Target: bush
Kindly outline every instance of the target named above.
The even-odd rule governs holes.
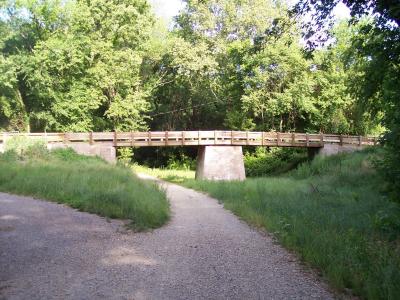
[[[47,146],[45,141],[41,139],[36,139],[23,136],[14,136],[6,141],[5,146],[5,152],[14,152],[20,160],[28,159],[33,158],[46,158],[48,154]]]
[[[13,162],[18,160],[19,158],[17,154],[14,150],[9,150],[3,153],[0,153],[0,162]]]
[[[385,189],[388,193],[393,201],[400,203],[400,145],[400,141],[396,141],[399,145],[393,146],[394,142],[392,144],[388,143],[384,146],[384,151],[382,157],[376,161],[376,165],[379,170],[386,180]],[[400,133],[398,138],[400,139]]]
[[[168,160],[166,169],[173,170],[187,170],[185,171],[191,170],[195,170],[196,166],[196,160],[193,159],[186,155],[182,153],[178,156],[172,155]]]
[[[125,166],[129,165],[132,161],[133,156],[133,152],[132,148],[121,147],[123,148],[118,148],[117,151],[118,162]]]
[[[244,161],[246,173],[247,177],[257,177],[262,176],[275,175],[280,174],[286,172],[291,169],[295,168],[298,164],[307,160],[307,153],[304,149],[288,148],[271,148],[257,147],[255,152],[245,152],[244,157]]]
[[[175,169],[185,169],[183,170],[191,169],[195,169],[197,154],[198,150],[197,147],[139,147],[133,149],[134,153],[133,157],[134,163],[146,166],[152,168]]]

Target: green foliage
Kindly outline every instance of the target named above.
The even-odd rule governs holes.
[[[400,202],[400,99],[400,86],[397,81],[400,76],[400,28],[396,27],[392,29],[375,27],[374,24],[367,23],[362,29],[356,39],[356,42],[357,56],[363,59],[359,66],[359,70],[363,75],[361,83],[357,88],[358,97],[363,104],[365,109],[378,116],[381,111],[383,125],[388,129],[383,136],[382,142],[385,146],[385,156],[381,161],[380,167],[388,183],[387,187],[395,201]]]
[[[47,144],[44,140],[25,137],[26,136],[16,136],[6,140],[5,147],[5,152],[14,152],[20,160],[35,158],[44,158],[48,156]]]
[[[80,210],[98,214],[105,217],[127,219],[131,221],[130,226],[136,230],[142,230],[160,227],[169,219],[169,206],[165,194],[155,184],[140,180],[127,168],[111,165],[98,158],[90,158],[76,154],[71,149],[59,149],[51,152],[46,159],[36,157],[23,162],[17,160],[15,152],[9,151],[0,155],[0,191],[8,192],[38,197],[65,204]]]
[[[148,0],[99,0],[95,1],[71,0],[10,0],[0,2],[0,131],[88,131],[181,130],[219,129],[354,134],[380,134],[388,130],[384,139],[388,153],[381,166],[393,188],[393,193],[398,199],[400,166],[398,153],[400,96],[398,81],[399,76],[399,27],[389,21],[398,19],[386,13],[367,19],[359,18],[358,24],[341,23],[330,29],[331,43],[314,50],[313,55],[306,55],[301,39],[301,22],[290,17],[285,2],[258,0],[187,0],[185,7],[176,18],[175,27],[171,30],[153,15]],[[330,12],[337,0],[323,0],[327,5],[316,5],[316,11]],[[365,14],[365,10],[353,3],[360,16]],[[302,9],[306,9],[310,3],[304,0]],[[381,8],[371,3],[373,9],[382,12]]]
[[[383,154],[372,148],[361,152],[317,159],[310,163],[304,164],[287,176],[251,179],[241,182],[217,182],[184,180],[183,185],[207,192],[224,203],[224,207],[231,210],[247,222],[272,232],[279,241],[288,248],[297,252],[304,261],[320,269],[323,275],[337,288],[341,290],[351,288],[355,294],[367,299],[394,299],[400,294],[400,261],[399,257],[400,225],[400,208],[398,204],[390,201],[380,192],[383,181],[380,175],[374,170],[372,161]]]
[[[1,39],[0,46],[2,53],[0,61],[0,70],[7,69],[7,72],[1,72],[0,101],[5,104],[0,111],[0,122],[4,123],[6,128],[25,130],[30,128],[34,130],[73,131],[102,130],[137,130],[146,128],[146,112],[149,108],[148,97],[149,92],[145,86],[140,73],[143,59],[153,22],[149,4],[145,0],[105,1],[62,1],[54,0],[9,1],[0,3],[0,9],[4,15],[0,27],[11,32]]]
[[[400,75],[400,27],[384,26],[378,26],[377,20],[363,19],[355,26],[338,28],[337,33],[341,37],[350,34],[350,38],[346,46],[347,50],[343,51],[344,61],[348,69],[349,90],[355,99],[358,107],[353,112],[353,119],[363,118],[364,122],[359,123],[357,131],[362,133],[374,131],[379,134],[384,134],[381,143],[385,145],[385,153],[379,168],[389,184],[387,186],[391,192],[393,200],[400,201],[400,186],[398,185],[400,173],[400,131],[399,127],[400,121],[399,113],[400,109],[400,87],[397,79]],[[376,130],[381,127],[380,131]]]
[[[131,163],[133,155],[133,150],[132,148],[122,147],[117,149],[117,155],[118,161],[122,164],[126,166],[130,164],[128,163]]]
[[[0,129],[4,129],[6,131],[13,131],[17,130],[24,131],[29,128],[28,126],[28,122],[22,101],[21,95],[17,89],[17,71],[12,59],[4,57],[4,55],[0,53]]]
[[[353,31],[346,47],[348,55],[346,60],[348,68],[350,66],[349,86],[353,97],[357,99],[357,104],[362,106],[357,115],[365,117],[368,113],[367,119],[375,123],[373,119],[381,121],[387,131],[382,140],[386,150],[385,158],[381,160],[380,168],[388,183],[388,188],[395,201],[400,201],[400,141],[400,88],[398,81],[400,74],[400,6],[399,1],[389,1],[379,0],[371,2],[367,0],[350,0],[345,2],[351,12],[351,30]],[[312,49],[316,44],[312,42],[325,34],[326,24],[332,25],[332,12],[338,3],[338,0],[327,0],[319,1],[301,0],[292,8],[292,13],[298,16],[312,12],[306,23],[302,22],[303,27],[306,31],[306,37],[315,37],[308,42]]]
[[[186,154],[181,153],[179,157],[173,156],[175,155],[170,156],[167,162],[167,164],[166,169],[173,170],[187,170],[185,171],[191,170],[195,170],[196,166],[196,160],[193,159],[188,156],[184,155]]]
[[[400,201],[400,155],[399,153],[400,145],[398,141],[400,136],[400,133],[397,132],[386,135],[386,145],[384,149],[385,155],[379,160],[377,160],[377,166],[383,175],[386,180],[385,187],[385,191],[389,193],[390,197],[395,201],[399,203]],[[399,131],[397,124],[393,129]],[[394,140],[392,135],[396,135]]]
[[[180,37],[170,34],[168,43],[161,58],[157,63],[158,73],[161,79],[154,90],[154,99],[155,117],[151,126],[168,130],[191,128],[204,128],[210,124],[217,126],[221,117],[220,107],[224,103],[217,97],[216,90],[219,88],[216,76],[217,70],[217,63],[212,53],[206,43],[200,41],[197,43],[193,44]]]
[[[305,56],[299,41],[300,37],[300,29],[287,17],[285,5],[264,1],[235,1],[215,0],[206,2],[188,1],[186,7],[177,18],[177,27],[171,35],[171,40],[178,38],[180,46],[177,50],[171,46],[175,55],[167,54],[163,57],[162,69],[166,77],[165,84],[161,84],[155,95],[155,107],[164,111],[174,109],[172,113],[163,114],[151,126],[169,129],[177,128],[182,129],[210,129],[210,123],[215,128],[224,127],[241,130],[263,130],[296,131],[364,134],[372,131],[380,121],[361,109],[351,91],[355,73],[352,66],[356,63],[347,58],[346,54],[351,52],[351,38],[357,30],[341,25],[341,30],[334,30],[336,41],[330,47],[318,50],[312,58]],[[279,24],[286,24],[281,29]]]
[[[197,147],[182,147],[178,146],[176,147],[139,147],[133,149],[134,153],[134,157],[133,162],[136,164],[143,165],[151,168],[174,169],[190,169],[194,170],[196,165],[196,160],[198,151]]]
[[[288,148],[275,148],[267,149],[262,147],[258,147],[254,152],[245,152],[244,156],[244,160],[246,175],[248,177],[254,177],[274,175],[287,172],[289,170],[295,168],[298,164],[307,160],[307,153],[304,149]]]

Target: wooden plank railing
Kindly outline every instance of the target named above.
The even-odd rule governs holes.
[[[322,147],[324,143],[346,145],[373,145],[377,144],[377,137],[354,136],[344,135],[322,134],[293,133],[273,132],[233,131],[152,131],[150,132],[98,132],[76,133],[0,133],[0,144],[14,136],[26,136],[35,139],[45,140],[48,143],[69,143],[86,142],[91,144],[102,143],[111,143],[115,146],[122,147],[170,146],[187,146],[210,145],[235,145],[239,146],[250,145],[254,146],[303,147]]]

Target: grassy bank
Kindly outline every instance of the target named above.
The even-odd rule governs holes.
[[[0,155],[0,191],[32,196],[66,204],[80,210],[111,218],[127,219],[131,221],[131,227],[137,230],[156,228],[164,224],[169,219],[169,206],[164,193],[152,183],[140,180],[133,174],[129,168],[111,165],[98,158],[88,157],[79,155],[71,150],[56,150],[51,153],[37,147],[33,147],[22,156],[13,151]]]
[[[225,207],[252,225],[267,229],[286,247],[297,252],[304,261],[318,268],[334,287],[340,290],[352,289],[355,294],[371,299],[398,299],[400,292],[400,209],[398,204],[389,201],[381,194],[382,180],[375,171],[371,162],[377,155],[376,151],[371,149],[362,152],[315,159],[311,164],[303,164],[295,170],[280,177],[256,178],[240,182],[212,182],[181,178],[174,178],[174,182],[181,182],[185,186],[206,192],[223,202]],[[160,177],[169,178],[158,171]]]

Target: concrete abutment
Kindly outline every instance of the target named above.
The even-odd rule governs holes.
[[[308,156],[311,161],[316,155],[327,156],[329,156],[341,153],[345,153],[357,151],[364,149],[367,146],[359,145],[355,145],[349,144],[343,145],[337,144],[333,144],[326,143],[323,147],[317,148],[308,148]]]
[[[66,148],[70,148],[74,149],[78,153],[83,155],[94,156],[98,156],[110,163],[116,163],[116,149],[112,143],[105,143],[91,144],[83,142],[77,142],[75,143],[66,143],[48,144],[48,149]]]

